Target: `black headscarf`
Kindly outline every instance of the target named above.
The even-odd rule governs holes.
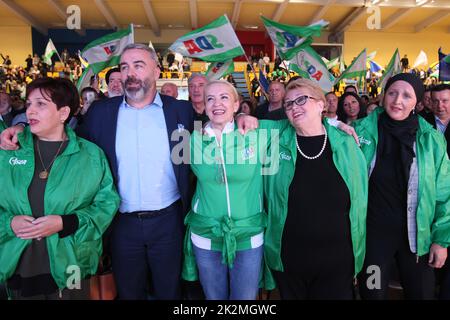
[[[408,182],[410,169],[413,159],[415,155],[413,146],[416,139],[416,136],[419,125],[418,117],[413,110],[405,120],[394,120],[385,112],[381,114],[378,122],[379,130],[379,141],[378,152],[381,157],[391,153],[394,145],[394,138],[400,145],[400,152],[402,167],[402,175],[406,184]],[[384,92],[387,92],[388,88],[395,82],[400,80],[408,82],[413,87],[417,101],[421,101],[424,93],[424,87],[421,80],[412,74],[405,73],[401,73],[389,79],[385,87]]]

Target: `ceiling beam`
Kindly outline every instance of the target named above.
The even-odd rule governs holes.
[[[159,37],[161,36],[161,32],[158,21],[157,20],[155,16],[154,11],[149,0],[142,0],[142,1],[147,18],[152,28],[152,30],[155,35],[155,36]]]
[[[95,3],[97,7],[109,24],[112,28],[119,29],[119,25],[113,13],[104,0],[94,0]]]
[[[363,7],[358,7],[353,10],[334,30],[333,34],[338,34],[344,32],[364,14],[366,13],[366,7],[362,6]]]
[[[189,0],[189,7],[190,11],[191,23],[192,29],[197,29],[198,27],[198,19],[197,4],[197,0]]]
[[[311,24],[315,22],[320,20],[331,6],[337,1],[335,0],[329,0],[328,2],[320,7],[314,15],[312,19],[310,20],[309,24]]]
[[[47,27],[43,25],[39,22],[30,14],[21,7],[11,0],[0,0],[0,4],[2,4],[12,11],[13,13],[23,20],[28,24],[33,27],[41,33],[45,35],[48,35],[48,31]]]
[[[47,1],[51,7],[53,7],[59,17],[65,22],[67,21],[67,14],[62,5],[54,0],[47,0]],[[76,32],[81,36],[85,36],[85,31],[82,25],[81,24],[81,29],[72,29]]]
[[[238,22],[241,9],[242,0],[236,0],[234,4],[233,13],[231,22],[234,29],[236,29],[237,23]]]
[[[443,10],[427,18],[418,24],[414,27],[416,33],[420,32],[425,29],[438,22],[444,19],[450,15],[450,10]]]
[[[390,17],[383,22],[382,21],[381,28],[383,30],[385,30],[393,26],[394,25],[404,17],[413,11],[416,8],[402,8],[393,13]]]
[[[277,22],[280,20],[286,8],[289,3],[289,0],[284,0],[283,2],[278,5],[275,13],[271,19]]]

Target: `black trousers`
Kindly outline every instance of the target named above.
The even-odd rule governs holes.
[[[441,277],[440,282],[440,290],[439,299],[444,300],[450,300],[450,256],[449,258],[450,251],[448,248],[447,251],[447,259],[444,267],[440,270],[437,271],[439,272]]]
[[[374,230],[369,227],[367,231],[366,254],[364,266],[359,278],[359,288],[362,299],[371,300],[383,300],[388,299],[388,286],[391,275],[391,269],[393,260],[398,268],[401,283],[403,288],[405,299],[412,300],[423,300],[434,299],[435,282],[434,269],[428,265],[428,254],[420,257],[418,257],[410,251],[407,237],[404,233],[396,234],[379,230]]]
[[[297,272],[293,273],[285,272],[272,271],[276,281],[280,294],[281,300],[351,300],[354,298],[353,283],[353,267],[346,271],[338,270],[337,272],[331,268],[328,271],[321,267],[321,271],[314,275],[305,273]]]
[[[115,219],[112,234],[112,266],[119,299],[147,300],[150,292],[149,283],[150,276],[153,289],[152,296],[158,300],[166,300],[181,299],[180,289],[181,264],[182,260],[183,224],[181,201],[177,201],[154,216],[137,216],[132,213],[118,213]]]

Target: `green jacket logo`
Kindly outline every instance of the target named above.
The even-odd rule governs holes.
[[[360,136],[359,138],[358,136],[360,143],[360,144],[364,144],[369,145],[371,144],[371,141],[364,138],[365,137]]]
[[[284,152],[280,152],[280,159],[289,161],[293,158],[292,157]]]
[[[9,164],[13,166],[18,165],[26,165],[27,161],[28,160],[21,160],[15,157],[11,157],[9,160]]]

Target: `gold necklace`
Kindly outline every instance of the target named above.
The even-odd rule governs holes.
[[[59,153],[65,140],[62,141],[53,159],[46,169],[42,158],[39,146],[39,139],[37,139],[37,149],[39,157],[43,169],[44,170],[39,173],[39,178],[44,180],[47,179],[49,174],[48,171],[52,165]]]

